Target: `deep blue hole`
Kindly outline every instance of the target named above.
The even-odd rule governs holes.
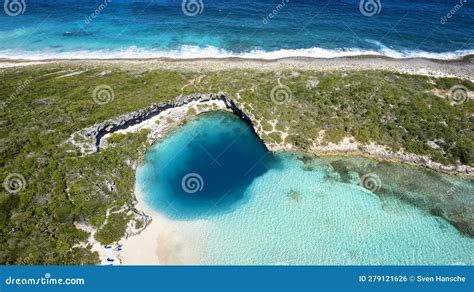
[[[255,178],[263,174],[275,164],[276,160],[253,131],[251,127],[239,118],[230,113],[223,112],[204,114],[175,131],[147,152],[145,164],[139,173],[138,181],[148,202],[157,211],[175,219],[185,220],[214,215],[234,210],[238,205],[246,202],[245,191]]]

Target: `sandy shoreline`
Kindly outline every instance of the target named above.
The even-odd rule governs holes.
[[[170,219],[152,209],[147,203],[142,196],[138,185],[135,186],[135,195],[138,203],[134,206],[139,210],[142,211],[152,218],[151,223],[139,234],[127,238],[120,241],[123,246],[121,254],[121,265],[198,265],[201,257],[200,251],[204,250],[204,246],[196,246],[197,243],[192,240],[209,224],[206,220],[186,221],[178,221]],[[186,234],[185,239],[182,234]]]
[[[139,234],[120,241],[124,246],[122,253],[122,265],[159,265],[160,262],[157,251],[158,243],[158,234],[160,233],[161,227],[160,221],[163,221],[160,215],[155,212],[145,204],[138,190],[138,187],[135,187],[135,194],[137,201],[135,208],[143,212],[152,218],[151,223]]]
[[[102,60],[92,59],[87,59],[27,60],[0,59],[0,68],[6,68],[39,65],[57,64],[66,65],[109,66],[113,68],[131,70],[146,70],[161,69],[195,71],[217,71],[237,69],[258,70],[300,70],[331,71],[387,70],[407,74],[437,77],[454,77],[474,81],[474,56],[470,55],[459,59],[451,60],[440,60],[416,58],[410,59],[397,59],[379,56],[360,56],[323,59],[300,57],[277,59],[273,60],[259,59],[225,58],[203,59],[172,59],[168,58],[152,59],[106,59]]]

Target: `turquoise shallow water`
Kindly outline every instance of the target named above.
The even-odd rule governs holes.
[[[474,239],[461,234],[455,227],[440,217],[432,215],[427,211],[433,205],[444,210],[456,209],[453,213],[472,212],[474,188],[471,180],[441,175],[418,168],[354,157],[304,158],[296,154],[270,154],[249,127],[238,118],[228,113],[217,113],[203,116],[176,131],[161,143],[154,146],[147,154],[145,163],[137,170],[137,182],[148,205],[165,216],[183,223],[202,219],[206,226],[187,240],[187,246],[199,245],[200,264],[343,264],[473,264]],[[379,180],[380,187],[371,191],[360,185],[360,177],[369,172]]]

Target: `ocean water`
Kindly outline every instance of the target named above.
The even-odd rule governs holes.
[[[4,5],[4,10],[0,14],[0,58],[25,58],[34,59],[57,58],[127,58],[172,57],[186,58],[207,57],[279,58],[293,56],[305,56],[322,58],[366,54],[375,54],[399,58],[410,57],[424,57],[448,59],[474,53],[474,6],[470,1],[426,0],[326,0],[274,0],[102,0],[93,1],[59,0],[6,0],[5,3],[15,2],[20,3],[19,7]]]
[[[448,204],[458,212],[471,212],[473,208],[474,185],[472,180],[439,174],[419,168],[355,157],[333,157],[329,158],[305,157],[295,153],[269,153],[249,126],[230,113],[215,113],[202,116],[177,130],[149,150],[143,165],[137,169],[137,184],[146,205],[173,221],[175,231],[182,240],[178,245],[180,250],[191,250],[196,257],[196,264],[335,265],[383,264],[394,265],[447,264],[474,264],[474,239],[462,234],[443,218],[432,215],[423,208],[424,202],[436,200],[442,192],[448,194],[441,204]],[[370,183],[361,186],[360,179],[369,173],[376,188]],[[454,197],[459,204],[452,203]]]

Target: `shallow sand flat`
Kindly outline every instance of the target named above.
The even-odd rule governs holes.
[[[41,64],[62,64],[98,66],[109,66],[121,69],[140,70],[167,69],[171,70],[214,71],[237,69],[266,70],[280,70],[284,69],[293,70],[338,71],[371,70],[388,70],[401,73],[422,75],[438,77],[453,77],[474,80],[474,69],[473,56],[466,56],[461,59],[448,61],[444,60],[419,59],[398,59],[375,56],[359,56],[355,57],[346,57],[327,59],[306,58],[300,57],[271,60],[243,59],[239,58],[205,59],[169,59],[165,58],[155,59],[122,59],[100,60],[62,60],[28,61],[10,60],[4,59],[0,60],[0,68],[36,65]]]
[[[204,248],[193,241],[193,237],[204,230],[208,225],[206,221],[202,220],[187,222],[175,221],[167,218],[148,207],[141,196],[138,190],[134,191],[138,200],[137,209],[152,217],[152,222],[140,234],[121,240],[123,247],[121,255],[122,265],[195,265],[199,263],[200,257],[200,252]],[[186,233],[186,237],[182,236]]]
[[[140,234],[121,241],[123,245],[123,248],[121,256],[123,265],[158,265],[159,261],[158,257],[155,251],[157,248],[157,240],[159,232],[160,227],[155,216],[153,220],[147,228]]]
[[[159,262],[164,265],[197,265],[199,262],[199,258],[194,250],[189,247],[193,242],[186,239],[181,236],[178,229],[174,227],[170,226],[164,226],[158,236],[156,254],[159,258]]]

